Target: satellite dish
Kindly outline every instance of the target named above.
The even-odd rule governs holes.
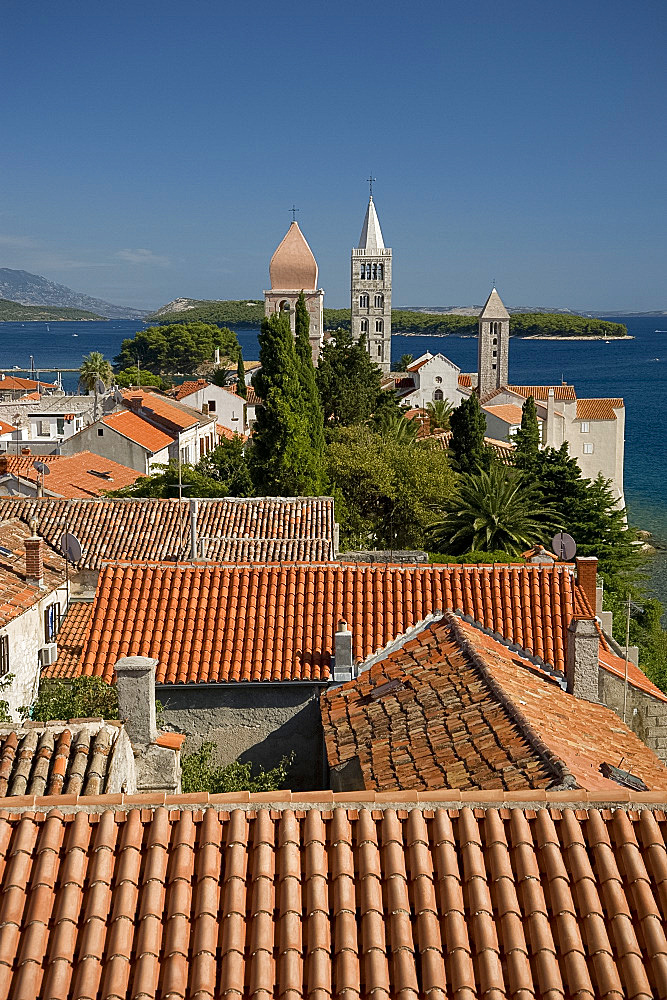
[[[105,384],[102,380],[98,378],[95,383],[95,392],[99,394],[106,392],[106,388]]]
[[[118,389],[115,389],[113,395],[113,399],[115,403],[119,404],[123,403],[124,399],[122,392]]]
[[[552,543],[553,552],[563,561],[571,561],[575,556],[577,549],[576,543],[572,536],[562,531],[553,536]]]
[[[82,553],[81,545],[75,535],[69,532],[64,532],[61,537],[59,547],[62,554],[68,561],[76,564],[81,559]]]
[[[48,465],[37,460],[33,462],[33,466],[37,471],[43,475],[49,475],[51,470]]]

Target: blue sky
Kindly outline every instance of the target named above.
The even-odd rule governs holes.
[[[231,4],[201,0],[27,1],[7,0],[2,15],[0,206],[0,266],[22,268],[117,303],[153,307],[180,295],[207,298],[260,297],[268,281],[268,260],[289,225],[291,204],[318,260],[328,306],[349,304],[349,253],[359,236],[367,198],[369,171],[376,177],[375,198],[387,243],[394,249],[394,304],[466,305],[483,302],[494,276],[506,303],[616,310],[667,309],[664,278],[667,147],[664,100],[667,8],[662,0],[525,2],[317,2]]]

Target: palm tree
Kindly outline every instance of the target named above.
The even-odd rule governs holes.
[[[454,408],[449,401],[444,399],[426,403],[426,410],[428,414],[431,430],[437,429],[450,430],[450,417]]]
[[[84,357],[79,370],[79,385],[89,393],[93,391],[95,396],[94,413],[94,419],[97,420],[99,382],[103,384],[106,389],[113,381],[113,371],[110,363],[99,351],[94,351]]]
[[[413,363],[415,357],[411,354],[403,354],[392,366],[393,371],[403,372],[407,370],[409,366]]]
[[[558,515],[553,509],[545,508],[538,491],[534,485],[503,466],[493,465],[490,470],[461,476],[458,486],[446,502],[443,519],[432,526],[430,534],[431,545],[435,550],[459,554],[474,550],[490,552],[500,550],[516,555],[538,542],[544,542],[558,523]]]
[[[417,421],[409,419],[402,415],[384,411],[377,415],[370,424],[385,440],[389,440],[401,445],[411,445],[415,442],[419,428]]]

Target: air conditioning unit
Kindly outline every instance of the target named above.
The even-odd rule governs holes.
[[[58,651],[56,643],[49,643],[40,649],[39,653],[41,665],[44,666],[48,666],[54,664],[57,659]]]

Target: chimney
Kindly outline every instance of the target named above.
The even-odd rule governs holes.
[[[567,634],[566,676],[568,692],[581,699],[598,703],[599,645],[599,632],[593,616],[575,616],[568,627]]]
[[[584,594],[590,606],[592,612],[596,615],[597,609],[597,574],[598,558],[594,556],[576,556],[575,559],[577,585]]]
[[[198,501],[195,499],[190,499],[189,503],[190,511],[191,543],[191,558],[194,562],[198,557],[198,534],[197,529]]]
[[[354,664],[352,650],[352,634],[346,621],[341,619],[338,624],[334,639],[335,643],[333,671],[334,681],[341,683],[347,681],[352,680],[354,676]]]
[[[26,582],[32,586],[36,586],[40,589],[45,589],[43,565],[43,544],[42,539],[37,533],[38,521],[32,520],[30,524],[33,533],[31,537],[25,539],[26,563]]]
[[[208,415],[209,413],[209,404],[207,403],[203,403],[201,408],[204,415]]]
[[[154,743],[157,737],[155,698],[155,670],[158,660],[137,655],[118,660],[115,666],[117,690],[120,716],[123,721],[130,740],[134,744],[145,745]]]
[[[138,413],[141,407],[142,403],[142,397],[139,395],[132,396],[126,397],[125,401],[129,407],[134,413]]]

